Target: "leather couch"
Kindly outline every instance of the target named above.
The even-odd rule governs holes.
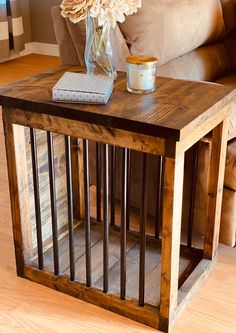
[[[118,25],[113,33],[113,37],[116,47],[116,57],[118,70],[125,71],[125,57],[130,54],[146,54],[155,56],[159,59],[158,64],[158,75],[182,79],[209,81],[236,87],[236,5],[235,0],[175,0],[171,1],[155,0],[143,0],[143,5],[137,14],[127,17],[124,23]],[[231,111],[224,187],[220,239],[222,243],[231,246],[235,246],[236,230],[236,102],[232,102]],[[63,64],[78,65],[84,65],[83,55],[85,44],[85,26],[84,21],[76,25],[61,17],[59,6],[52,8],[53,21],[61,58]],[[195,190],[194,217],[194,231],[198,234],[202,235],[207,214],[207,180],[209,176],[209,160],[211,148],[211,138],[206,138],[198,144],[198,167]],[[148,212],[154,216],[156,176],[157,177],[155,157],[150,156],[149,169],[149,193],[153,193],[154,200],[148,200]],[[138,205],[138,170],[137,166],[140,162],[140,155],[133,152],[132,161],[134,166],[132,176],[132,204]],[[188,202],[191,190],[189,185],[192,175],[191,171],[192,151],[186,155],[186,168],[184,190],[184,206]],[[189,207],[183,210],[183,220],[186,225],[189,214]]]

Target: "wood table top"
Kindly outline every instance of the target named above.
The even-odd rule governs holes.
[[[80,72],[84,72],[84,68],[64,66],[56,69],[33,76],[0,89],[0,104],[8,108],[15,108],[36,113],[40,113],[106,126],[173,140],[178,141],[190,134],[192,130],[210,118],[229,103],[235,95],[235,91],[233,88],[211,83],[181,80],[157,77],[157,89],[154,93],[143,95],[132,94],[126,91],[126,77],[125,73],[119,73],[115,85],[113,93],[109,101],[106,105],[91,105],[60,103],[56,103],[52,101],[52,88],[63,74],[65,71]]]

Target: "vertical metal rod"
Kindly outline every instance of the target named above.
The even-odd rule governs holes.
[[[127,230],[130,230],[130,210],[131,192],[131,150],[128,150],[127,155],[127,160],[126,164],[127,170],[127,205],[126,222],[126,226]]]
[[[127,243],[126,239],[127,227],[126,222],[127,224],[127,185],[128,167],[127,169],[128,163],[127,164],[128,158],[128,151],[125,147],[122,152],[122,163],[121,190],[121,245],[120,252],[121,250],[120,259],[121,257],[120,263],[121,267],[120,268],[121,275],[120,280],[120,298],[125,301],[126,293],[126,251]]]
[[[187,243],[187,247],[191,248],[192,246],[193,227],[194,213],[194,208],[196,192],[197,171],[198,159],[198,144],[195,144],[193,147],[193,160],[194,158],[193,165],[193,170],[191,186],[191,194],[190,201],[189,216],[188,235]]]
[[[86,285],[87,287],[91,287],[91,231],[90,210],[90,205],[89,174],[89,151],[88,140],[83,140],[83,153],[84,175],[84,225],[85,229],[86,249]]]
[[[104,227],[103,254],[103,292],[106,293],[108,292],[108,284],[109,284],[108,280],[109,268],[109,222],[108,218],[109,190],[109,176],[108,155],[108,145],[104,144],[103,160],[104,177],[103,175],[104,185],[103,193],[104,199],[103,197],[104,211]]]
[[[42,229],[41,217],[40,200],[39,176],[38,171],[38,166],[37,149],[36,134],[36,130],[32,128],[30,128],[31,149],[32,159],[33,184],[34,190],[35,213],[36,225],[37,240],[38,260],[38,267],[41,271],[44,267],[43,250]]]
[[[157,178],[157,195],[156,210],[156,214],[155,233],[155,238],[158,239],[160,238],[161,221],[162,217],[162,203],[163,177],[163,156],[159,156],[158,158],[159,168],[159,174]]]
[[[111,207],[111,225],[114,226],[115,226],[115,214],[116,196],[116,148],[117,147],[113,146],[111,148],[111,193],[110,198],[111,196],[111,203],[110,201]]]
[[[73,206],[73,202],[72,181],[72,172],[71,151],[71,142],[70,137],[66,136],[65,137],[65,147],[66,163],[66,167],[67,189],[68,211],[69,236],[69,246],[70,268],[70,277],[71,281],[75,281],[75,266],[74,245],[74,225]]]
[[[140,226],[140,253],[139,274],[139,306],[144,306],[145,292],[145,262],[146,240],[146,221],[147,199],[147,154],[143,152],[142,162],[142,166],[141,187],[141,193]]]
[[[96,205],[97,221],[101,222],[101,143],[98,143],[97,141],[96,146]]]
[[[54,266],[54,272],[55,276],[60,274],[59,262],[59,258],[58,237],[58,231],[57,214],[56,193],[55,176],[54,155],[53,140],[53,136],[51,132],[47,132],[47,138],[48,156],[49,176],[50,194],[51,210],[52,228],[53,244]]]

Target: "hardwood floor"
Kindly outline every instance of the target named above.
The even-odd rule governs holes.
[[[0,121],[0,164],[1,168],[0,177],[0,333],[30,333],[34,332],[47,333],[79,333],[100,333],[105,331],[111,333],[133,333],[158,332],[155,330],[115,314],[34,283],[16,277],[12,234],[7,176],[2,124]],[[180,319],[173,329],[173,333],[236,333],[236,249],[227,248],[221,245],[218,262],[211,276],[194,299],[188,309]],[[32,55],[0,65],[0,86],[17,79],[57,66],[59,62],[59,58],[35,55]]]
[[[60,63],[60,59],[57,57],[45,56],[34,54],[26,56],[17,59],[3,63],[0,63],[0,86],[7,84],[15,80],[19,80],[28,76],[57,67]]]

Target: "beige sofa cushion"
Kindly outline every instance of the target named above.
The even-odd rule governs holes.
[[[126,18],[125,22],[120,25],[121,32],[127,41],[132,54],[145,53],[149,55],[156,55],[159,59],[159,64],[163,64],[200,46],[205,43],[216,41],[224,34],[224,26],[222,10],[220,0],[193,0],[189,1],[183,0],[170,1],[162,0],[143,0],[143,7],[137,13]]]
[[[222,212],[221,217],[220,239],[220,242],[226,245],[231,247],[235,246],[236,232],[236,208],[235,210],[236,204],[236,192],[225,188],[223,192]]]
[[[56,38],[61,58],[62,64],[78,65],[79,64],[77,54],[73,43],[71,37],[67,28],[65,19],[62,17],[60,13],[61,11],[59,6],[53,6],[51,10]]]
[[[77,24],[72,23],[69,19],[66,19],[66,24],[76,51],[77,55],[80,65],[85,65],[84,57],[84,53],[86,42],[86,29],[85,20]],[[113,31],[112,29],[111,37],[111,41],[113,45],[113,51],[115,56],[116,62],[117,70],[122,71],[126,70],[125,60],[126,56],[130,55],[128,47],[124,39],[118,25]]]
[[[236,28],[236,11],[235,0],[221,0],[222,7],[223,11],[224,23],[225,21],[225,27],[226,33],[228,33],[234,29]]]
[[[180,79],[192,80],[209,81],[214,81],[223,76],[229,74],[231,66],[230,59],[227,53],[227,50],[223,42],[217,44],[212,44],[203,46],[188,53],[184,55],[174,59],[163,65],[158,68],[158,75],[161,76],[170,77]]]
[[[236,31],[232,33],[225,39],[225,44],[226,46],[230,57],[232,68],[233,71],[236,72]],[[235,20],[236,22],[236,19]]]
[[[235,139],[228,143],[227,148],[226,166],[225,173],[224,185],[230,189],[236,191],[236,139]]]

